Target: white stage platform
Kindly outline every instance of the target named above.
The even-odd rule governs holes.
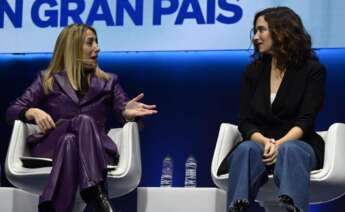
[[[222,190],[215,188],[187,188],[179,187],[175,188],[145,187],[139,187],[137,191],[138,198],[137,199],[138,202],[137,207],[138,208],[137,212],[194,212],[224,212],[226,207],[226,192]]]
[[[0,200],[1,198],[0,211],[3,212],[37,212],[38,201],[39,199],[38,195],[34,195],[25,191],[16,188],[4,187],[0,187]]]
[[[226,193],[220,189],[214,188],[171,188],[149,187],[139,187],[137,191],[138,199],[137,197],[138,205],[137,203],[138,212],[187,212],[224,212],[226,203]],[[38,195],[34,195],[25,191],[16,188],[0,187],[0,197],[1,201],[0,208],[0,212],[37,212],[38,199],[39,199]]]

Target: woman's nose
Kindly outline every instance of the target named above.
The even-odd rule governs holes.
[[[99,45],[96,43],[95,42],[94,48],[96,52],[99,52],[100,50]]]
[[[259,35],[258,34],[260,33],[256,32],[255,33],[253,37],[253,41],[258,40],[259,39]]]
[[[259,37],[258,33],[255,33],[252,40],[253,44],[255,44],[259,41]]]

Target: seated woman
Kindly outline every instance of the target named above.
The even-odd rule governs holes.
[[[7,119],[11,121],[18,119],[28,122],[36,123],[44,134],[30,136],[27,140],[30,147],[32,156],[53,158],[52,170],[39,201],[39,211],[52,211],[63,212],[72,211],[77,190],[80,189],[82,198],[88,203],[93,204],[96,211],[105,212],[112,211],[104,191],[107,172],[107,164],[116,164],[118,156],[117,147],[106,133],[105,125],[108,109],[112,109],[118,116],[125,120],[132,120],[137,117],[141,117],[157,113],[154,105],[147,105],[139,102],[143,97],[143,93],[129,101],[120,85],[117,75],[104,72],[97,66],[97,57],[100,50],[95,29],[89,26],[81,24],[73,24],[63,29],[59,35],[55,45],[54,53],[47,70],[41,73],[32,84],[7,110]]]
[[[254,16],[254,36],[252,40],[255,48],[253,61],[247,68],[244,74],[241,91],[239,122],[239,127],[243,140],[230,154],[228,158],[229,166],[228,211],[246,211],[255,198],[260,187],[267,182],[268,174],[273,173],[275,183],[279,192],[277,199],[290,211],[308,211],[308,199],[311,170],[322,167],[324,147],[324,143],[321,137],[314,132],[315,119],[323,103],[325,90],[325,70],[316,57],[311,45],[311,38],[305,29],[299,16],[289,8],[283,7],[263,9]]]

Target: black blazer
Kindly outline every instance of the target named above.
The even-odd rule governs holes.
[[[260,132],[266,137],[278,139],[284,136],[292,127],[297,126],[303,130],[303,137],[300,139],[311,145],[315,152],[318,163],[316,168],[321,168],[323,164],[324,152],[324,143],[321,137],[315,133],[314,128],[315,119],[323,104],[325,93],[325,80],[326,74],[325,67],[316,60],[307,60],[304,64],[297,68],[289,68],[286,72],[272,105],[270,103],[270,77],[271,61],[269,59],[265,61],[255,61],[248,66],[245,72],[242,83],[240,103],[239,126],[238,126],[244,140],[249,140],[250,136],[255,132]],[[227,167],[226,162],[223,162],[218,173],[222,174]]]

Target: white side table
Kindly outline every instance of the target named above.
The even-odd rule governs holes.
[[[175,188],[145,187],[139,187],[137,191],[138,199],[137,197],[138,205],[137,203],[138,212],[201,212],[226,212],[226,192],[222,190],[215,188],[187,188],[179,187]]]
[[[18,212],[22,211],[29,212],[37,212],[38,208],[38,204],[39,198],[38,196],[16,188],[6,187],[0,187],[0,211],[3,212]]]

